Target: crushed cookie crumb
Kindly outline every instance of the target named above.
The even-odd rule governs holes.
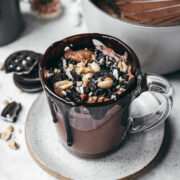
[[[11,126],[8,126],[7,130],[11,132],[15,131],[14,130],[14,127],[10,125]]]
[[[2,71],[4,67],[3,64],[0,64],[0,71]]]
[[[10,131],[6,131],[2,133],[1,138],[6,141],[10,140],[12,135]]]
[[[22,94],[25,92],[21,90],[19,91],[21,95]]]
[[[4,100],[3,103],[4,105],[8,105],[9,103],[9,101],[8,100]]]
[[[13,140],[9,140],[8,143],[8,147],[11,149],[15,150],[19,149],[19,145]]]
[[[91,92],[87,95],[92,96],[92,92]]]

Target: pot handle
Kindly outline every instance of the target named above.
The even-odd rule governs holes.
[[[147,73],[142,75],[141,86],[141,90],[140,95],[136,98],[134,100],[131,106],[131,110],[130,117],[131,125],[130,132],[133,133],[145,131],[149,130],[160,124],[162,122],[168,117],[172,109],[173,103],[174,90],[172,86],[167,79],[163,78],[163,77],[156,74]]]

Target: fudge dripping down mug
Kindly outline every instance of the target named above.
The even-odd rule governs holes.
[[[40,74],[41,80],[48,102],[52,116],[53,121],[55,125],[62,144],[72,153],[78,156],[86,158],[94,158],[101,157],[117,149],[126,136],[127,132],[135,133],[149,130],[164,121],[169,115],[171,111],[173,103],[173,96],[174,90],[170,83],[164,78],[158,75],[149,73],[146,74],[142,73],[139,61],[135,53],[124,43],[118,39],[108,35],[93,33],[72,36],[54,43],[47,49],[40,62]],[[59,61],[62,57],[72,58],[83,57],[85,61],[76,63],[72,60],[68,61],[73,63],[72,67],[77,66],[81,63],[87,62],[86,59],[91,53],[93,60],[84,68],[94,67],[93,63],[95,62],[99,63],[99,68],[92,76],[91,82],[97,74],[107,74],[110,72],[105,72],[106,68],[102,70],[100,62],[92,55],[90,50],[94,48],[96,46],[97,54],[102,51],[104,63],[109,64],[107,58],[113,61],[112,66],[119,60],[120,61],[124,58],[128,58],[127,66],[131,69],[132,73],[127,79],[132,75],[132,79],[123,87],[115,99],[113,94],[103,101],[94,101],[92,103],[82,102],[66,98],[65,94],[67,94],[74,87],[71,85],[75,82],[65,80],[65,82],[71,82],[71,84],[65,85],[71,87],[65,93],[64,89],[59,95],[54,89],[49,79],[53,76],[57,78],[61,76],[65,78],[67,76],[60,73],[68,69],[70,65],[67,67],[65,59],[62,60],[63,62]],[[143,115],[140,114],[135,116],[130,114],[132,102],[138,98],[144,92],[148,92],[155,98],[158,103],[158,108],[154,108],[150,113]],[[104,79],[111,81],[111,85],[113,88],[113,83],[119,81],[115,80],[117,74],[107,75],[112,78]],[[105,89],[98,84],[99,88],[97,91],[104,92],[109,92],[108,87]],[[57,69],[51,70],[58,61],[60,62],[60,70]],[[144,98],[143,104],[151,109],[153,104],[149,103],[148,104]],[[103,81],[104,77],[103,77],[93,81],[98,83]],[[75,53],[74,56],[68,56],[67,51],[71,53]],[[122,77],[126,75],[125,71],[120,73]],[[83,96],[89,97],[86,92]],[[117,77],[120,79],[120,87],[121,85],[121,77]],[[61,86],[60,90],[61,90],[66,86]],[[96,90],[89,93],[93,94]],[[61,85],[62,81],[57,83]],[[54,72],[58,74],[53,75]],[[107,51],[103,50],[104,47]],[[112,67],[106,66],[111,69]],[[81,75],[82,71],[78,74]],[[80,54],[85,52],[85,54]]]

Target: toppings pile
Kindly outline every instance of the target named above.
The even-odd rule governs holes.
[[[79,50],[72,50],[73,46],[72,44],[71,46],[64,49],[64,54],[57,62],[55,66],[46,71],[44,75],[47,80],[48,78],[48,83],[52,86],[54,91],[60,96],[68,100],[79,103],[98,103],[108,101],[112,99],[116,100],[117,96],[123,93],[126,89],[128,84],[134,77],[134,76],[131,70],[131,65],[128,61],[128,57],[126,52],[122,55],[117,54],[110,48],[102,45],[87,49],[87,48]]]

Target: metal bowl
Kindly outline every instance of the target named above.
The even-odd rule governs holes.
[[[138,57],[141,63],[142,69],[145,72],[152,72],[160,74],[166,74],[180,69],[180,24],[174,25],[164,26],[144,25],[127,22],[116,18],[110,15],[99,8],[93,3],[89,0],[83,0],[82,3],[86,22],[89,32],[94,32],[106,34],[114,36],[120,39],[130,46],[134,50]]]

